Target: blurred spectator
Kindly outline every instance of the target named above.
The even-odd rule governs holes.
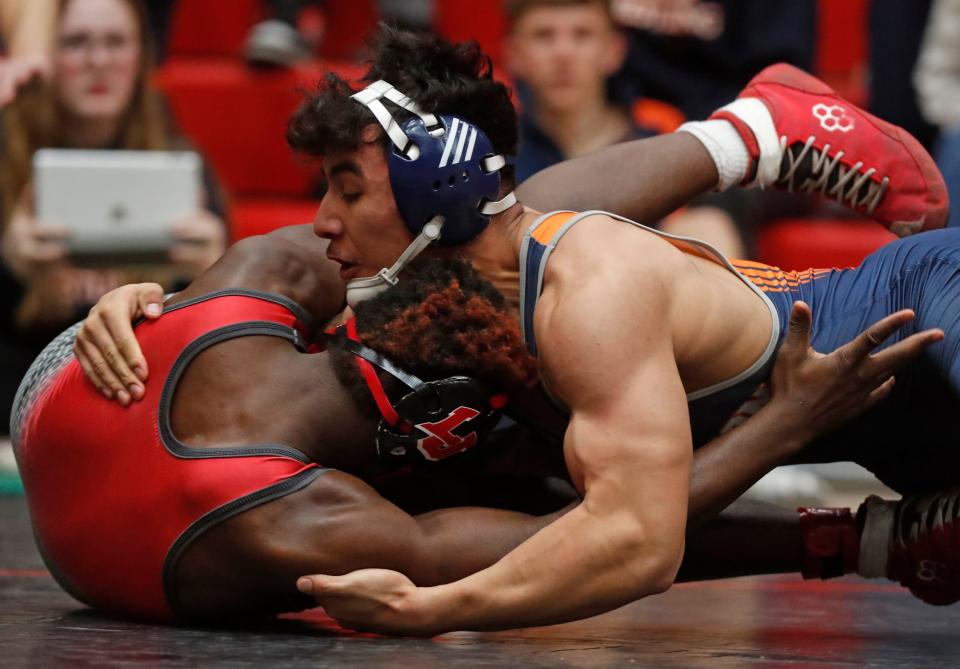
[[[749,80],[763,68],[776,62],[787,62],[810,72],[813,66],[816,40],[816,0],[792,0],[788,2],[771,2],[764,0],[611,0],[611,11],[616,21],[628,28],[629,48],[625,66],[610,84],[615,95],[626,99],[651,98],[675,105],[687,119],[702,119],[736,97]],[[697,204],[719,208],[732,218],[744,244],[746,257],[753,257],[758,227],[775,218],[805,216],[817,211],[812,199],[777,191],[731,189],[721,194],[709,194],[698,199]]]
[[[302,10],[310,5],[322,7],[332,2],[348,2],[352,0],[265,0],[270,18],[253,27],[246,43],[246,57],[251,63],[274,66],[288,66],[296,62],[309,58],[318,45],[312,43],[301,34],[298,20]],[[389,23],[405,29],[426,30],[431,27],[433,15],[433,0],[377,0],[380,16]]]
[[[812,69],[816,35],[816,0],[791,0],[787,2],[771,2],[767,0],[717,0],[710,2],[695,0],[612,0],[611,7],[614,18],[629,29],[630,48],[625,68],[615,84],[632,98],[647,97],[667,102],[677,107],[690,119],[703,119],[717,108],[733,99],[751,78],[765,66],[782,60],[808,71]]]
[[[0,40],[5,48],[5,56],[0,57],[0,109],[14,99],[18,89],[36,76],[46,76],[51,69],[50,56],[52,37],[52,27],[56,13],[57,0],[1,0],[0,5]]]
[[[628,107],[610,98],[608,87],[610,77],[622,67],[626,49],[625,37],[612,20],[608,0],[507,0],[505,5],[509,32],[506,51],[508,67],[517,78],[522,100],[520,119],[521,140],[516,163],[518,180],[522,180],[555,163],[603,148],[619,142],[651,135],[651,131],[636,127]],[[711,243],[728,256],[743,257],[743,246],[732,220],[726,213],[716,207],[690,207],[664,220],[659,228],[671,233],[695,237]]]
[[[18,89],[36,76],[45,77],[50,74],[53,34],[59,5],[63,3],[58,0],[0,0],[0,108],[5,107],[13,100]],[[146,7],[152,32],[153,48],[158,60],[162,60],[165,50],[167,33],[176,0],[149,0]]]
[[[870,51],[868,63],[869,102],[868,109],[874,114],[907,130],[925,146],[931,149],[936,137],[936,128],[925,120],[918,105],[918,95],[912,79],[932,0],[869,0],[869,35]]]
[[[66,251],[67,230],[35,219],[31,183],[33,153],[40,148],[127,149],[156,150],[174,148],[177,142],[169,133],[158,100],[150,85],[152,55],[143,0],[64,0],[56,18],[50,82],[35,82],[2,112],[0,135],[0,318],[0,411],[8,412],[20,376],[51,335],[79,318],[104,292],[129,281],[156,280],[171,288],[197,275],[216,260],[226,247],[226,233],[222,218],[222,206],[214,188],[207,186],[207,204],[186,220],[175,222],[168,264],[157,267],[86,269],[73,266]]]
[[[947,183],[952,206],[948,226],[960,226],[960,147],[960,0],[934,0],[919,56],[915,77],[921,110],[928,121],[939,127],[941,133],[936,152],[937,161]]]

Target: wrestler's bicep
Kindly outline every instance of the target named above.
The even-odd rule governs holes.
[[[420,585],[431,585],[457,579],[489,566],[548,522],[550,517],[536,517],[509,511],[478,508],[445,509],[414,517],[381,497],[368,484],[341,472],[330,471],[323,474],[305,489],[269,506],[277,505],[273,520],[264,525],[263,556],[273,564],[269,568],[283,587],[293,588],[297,577],[311,573],[341,574],[364,568],[388,568],[402,572]]]
[[[383,567],[396,568],[403,566],[412,551],[418,550],[419,528],[413,518],[380,496],[367,484],[356,478],[332,469],[323,473],[304,489],[264,506],[256,526],[263,531],[256,539],[260,554],[273,578],[293,589],[297,577],[306,573],[320,573],[341,574],[363,567]]]

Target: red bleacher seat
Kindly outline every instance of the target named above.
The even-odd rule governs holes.
[[[867,42],[868,0],[819,0],[817,5],[818,25],[814,70],[818,76],[849,100],[862,106],[867,99]]]
[[[209,56],[240,57],[251,27],[268,16],[265,0],[183,0],[177,4],[171,21],[169,51],[171,57],[205,57]],[[365,39],[377,25],[378,15],[375,0],[327,0],[322,9],[324,29],[319,49],[323,57],[337,59],[356,57],[363,49]],[[316,13],[317,7],[308,7]],[[316,18],[311,14],[308,19]]]
[[[763,226],[757,240],[758,257],[760,261],[787,270],[801,270],[811,268],[844,268],[858,265],[868,254],[887,243],[896,239],[894,235],[878,224],[862,219],[785,219]]]
[[[435,0],[435,26],[437,31],[448,39],[455,42],[475,39],[483,49],[495,62],[499,62],[506,25],[501,0],[490,0],[479,2],[475,0]]]
[[[240,57],[244,43],[251,27],[264,18],[264,0],[184,0],[177,3],[171,20],[168,50],[171,57],[223,56]]]
[[[314,200],[304,199],[264,198],[248,198],[232,202],[229,213],[232,241],[255,235],[264,234],[281,227],[313,222],[319,202]]]
[[[301,90],[312,91],[326,70],[335,69],[344,76],[353,79],[363,74],[359,67],[316,63],[296,69],[263,72],[249,69],[240,61],[214,59],[180,60],[169,61],[159,73],[159,83],[166,94],[179,127],[205,155],[226,187],[233,195],[262,194],[289,196],[307,196],[311,192],[317,171],[292,155],[285,141],[285,133],[289,117],[302,100]]]
[[[324,6],[325,24],[324,38],[320,46],[321,53],[325,58],[336,59],[355,59],[361,56],[367,39],[374,33],[379,18],[376,5],[374,0],[327,0]]]

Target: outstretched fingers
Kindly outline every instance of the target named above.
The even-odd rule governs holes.
[[[889,376],[870,392],[864,404],[864,410],[869,409],[880,403],[892,392],[895,385],[895,376]]]
[[[884,377],[894,373],[901,368],[908,362],[921,354],[930,346],[943,340],[945,335],[942,329],[929,329],[914,334],[870,356],[868,361],[869,373],[874,377]]]
[[[857,367],[869,356],[872,351],[881,345],[895,332],[914,318],[914,312],[908,309],[896,312],[885,317],[870,326],[847,344],[837,349],[835,353],[841,368],[850,369]]]

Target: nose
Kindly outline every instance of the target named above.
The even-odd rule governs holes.
[[[552,44],[554,57],[562,61],[569,61],[577,56],[577,44],[575,36],[568,33],[564,33],[555,37]]]
[[[98,69],[106,66],[110,58],[107,45],[102,43],[94,43],[89,45],[88,50],[88,61],[91,66]]]
[[[320,203],[313,221],[313,232],[319,237],[326,239],[333,239],[341,234],[343,227],[340,219],[332,208],[328,203],[329,198],[324,198]]]

